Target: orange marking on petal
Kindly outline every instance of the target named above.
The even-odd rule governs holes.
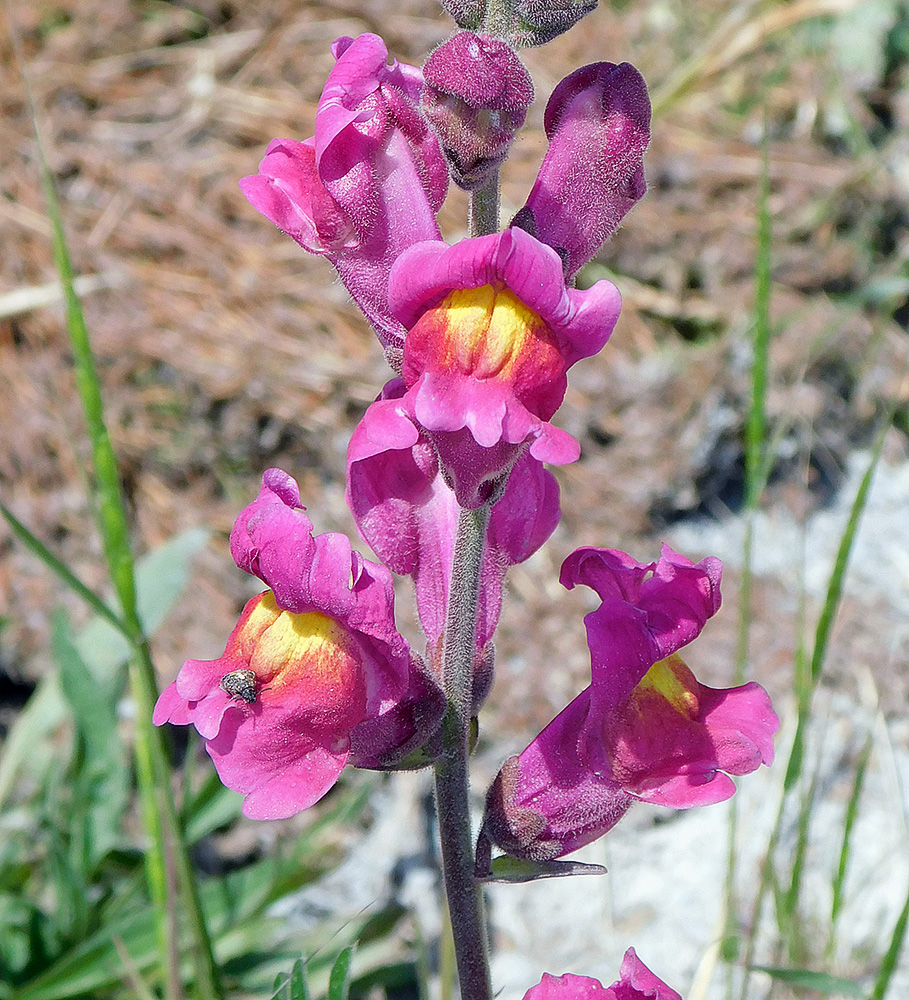
[[[550,330],[544,320],[507,289],[486,285],[478,288],[453,290],[437,307],[427,311],[407,337],[414,340],[431,339],[433,354],[442,368],[454,369],[481,379],[497,377],[515,381],[533,374],[537,380],[541,372],[562,373],[563,362]]]
[[[348,729],[361,720],[365,709],[366,693],[360,648],[350,632],[334,619],[318,612],[296,614],[280,609],[270,591],[263,594],[247,620],[245,634],[238,637],[243,644],[250,647],[249,668],[255,673],[260,690],[270,704],[281,704],[290,710],[304,712],[312,725]]]
[[[631,698],[637,699],[639,695],[644,699],[648,693],[657,694],[681,715],[689,719],[696,719],[699,708],[699,686],[696,678],[684,662],[676,653],[654,664],[636,687]]]

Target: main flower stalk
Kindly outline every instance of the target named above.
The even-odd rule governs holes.
[[[460,511],[452,568],[450,594],[443,650],[443,684],[448,704],[443,724],[443,749],[435,769],[436,794],[444,880],[457,958],[461,1000],[492,1000],[482,889],[474,875],[473,838],[470,822],[468,760],[473,693],[474,637],[478,607],[481,565],[490,510],[485,506],[478,509]]]
[[[498,232],[499,214],[499,170],[495,169],[481,187],[472,192],[470,202],[468,226],[470,236],[475,237],[492,234]]]

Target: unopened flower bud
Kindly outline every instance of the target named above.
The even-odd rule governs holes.
[[[569,29],[597,7],[597,0],[518,0],[513,4],[512,13],[513,22],[507,38],[517,47],[539,46],[548,42]]]
[[[420,102],[427,118],[437,132],[455,183],[467,190],[478,188],[503,161],[518,129],[523,125],[528,107],[533,99],[533,85],[530,75],[513,50],[505,43],[489,36],[462,30],[432,53],[423,68],[424,80]]]
[[[442,6],[462,29],[475,29],[481,26],[486,12],[487,0],[440,0]]]
[[[560,253],[569,280],[591,259],[646,190],[642,162],[650,137],[650,104],[645,81],[632,65],[601,62],[580,68],[558,83],[547,105],[544,122],[550,145],[529,198],[513,222]]]

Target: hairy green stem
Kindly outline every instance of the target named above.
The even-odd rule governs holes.
[[[486,11],[482,31],[487,34],[500,38],[507,38],[509,34],[508,28],[513,16],[511,10],[512,4],[506,0],[487,0]]]
[[[446,628],[443,649],[443,682],[448,704],[443,724],[443,750],[436,767],[436,794],[444,880],[456,953],[461,1000],[492,1000],[482,889],[475,877],[473,836],[470,823],[468,762],[470,721],[472,710],[474,648],[480,573],[490,508],[484,507],[477,510],[461,510],[453,560]]]
[[[499,216],[499,173],[496,169],[483,185],[471,193],[468,224],[469,236],[474,237],[492,234],[498,232]]]

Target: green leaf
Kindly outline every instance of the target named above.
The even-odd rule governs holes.
[[[207,835],[227,825],[240,817],[243,800],[242,796],[222,785],[215,770],[210,770],[197,792],[188,794],[184,797],[182,822],[187,843],[194,844]]]
[[[302,960],[297,960],[294,964],[291,972],[289,985],[290,991],[289,1000],[310,1000],[310,994],[306,977],[305,964]]]
[[[208,537],[208,530],[196,528],[179,535],[139,560],[136,575],[139,605],[147,633],[153,633],[180,598],[188,581],[192,556],[203,547]],[[20,769],[32,766],[36,759],[35,751],[46,735],[66,718],[65,701],[60,690],[58,678],[54,675],[42,681],[7,734],[0,759],[0,809],[9,795]],[[105,683],[115,678],[131,654],[131,646],[122,633],[100,617],[95,617],[74,637],[75,648],[98,682]]]
[[[897,0],[864,0],[850,9],[842,11],[833,23],[830,38],[830,48],[844,72],[858,91],[870,90],[883,77],[888,55],[888,37],[900,15],[900,6]]]
[[[188,581],[192,558],[205,546],[210,535],[207,529],[197,527],[182,533],[145,555],[138,563],[136,571],[137,602],[138,614],[145,634],[153,635],[184,593]],[[130,644],[104,620],[97,618],[87,624],[77,637],[76,646],[99,679],[105,679],[118,671],[131,655]]]
[[[144,971],[157,962],[156,936],[153,916],[149,908],[108,923],[103,929],[71,950],[28,984],[13,992],[13,1000],[66,1000],[86,994],[92,995],[121,981],[122,963],[112,939],[117,938],[131,957],[135,968]]]
[[[332,968],[329,979],[328,1000],[348,1000],[350,980],[350,969],[356,945],[351,945],[343,950],[338,956]]]
[[[291,1000],[289,987],[290,977],[285,973],[279,973],[276,978],[273,987],[272,996],[272,1000]]]
[[[480,881],[494,883],[522,883],[547,878],[576,875],[606,874],[607,869],[599,865],[576,862],[552,861],[528,861],[502,855],[492,860],[490,874]]]
[[[823,973],[802,969],[779,968],[755,965],[749,966],[752,970],[764,972],[769,975],[775,980],[795,987],[813,990],[827,996],[843,996],[862,1000],[865,996],[865,991],[853,981]]]
[[[122,819],[128,807],[130,784],[129,757],[118,735],[116,703],[109,690],[100,685],[85,664],[71,640],[69,626],[64,613],[54,615],[52,630],[52,648],[59,667],[61,689],[73,713],[76,727],[76,737],[82,760],[75,782],[85,809],[86,864],[93,868],[107,852],[120,843]]]

